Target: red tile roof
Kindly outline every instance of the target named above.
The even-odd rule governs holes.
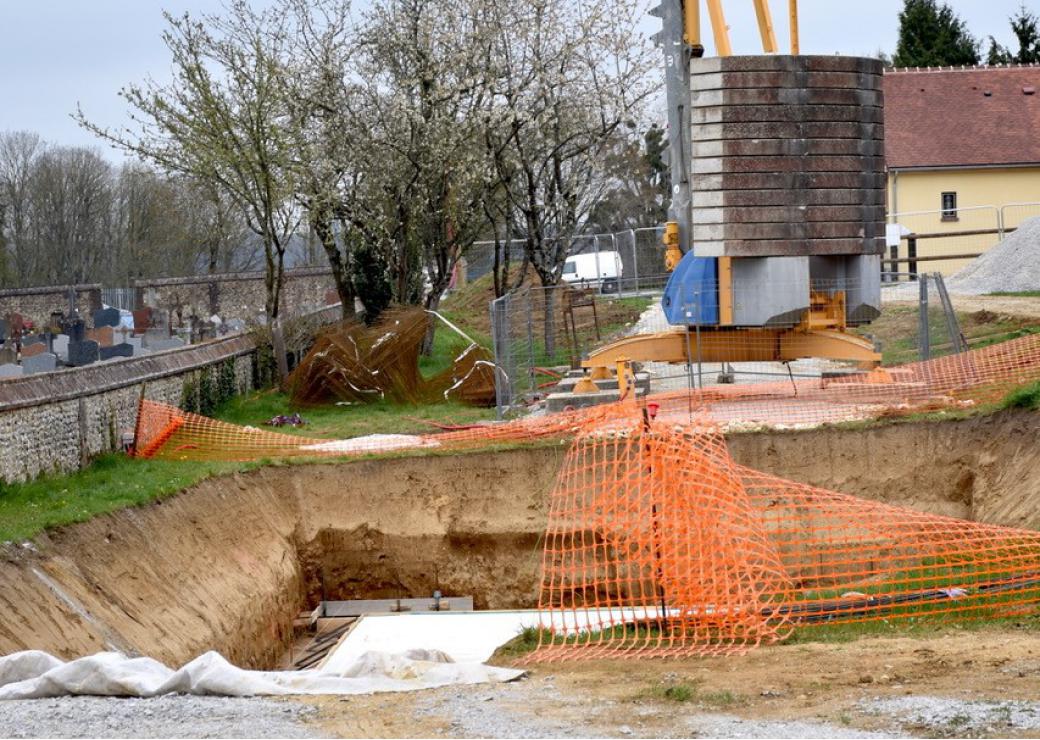
[[[889,169],[923,167],[978,166],[1040,164],[1040,67],[1036,66],[887,70],[884,78],[886,157]]]

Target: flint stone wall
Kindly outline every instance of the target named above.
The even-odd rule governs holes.
[[[252,336],[240,334],[180,349],[0,382],[0,480],[7,482],[24,481],[45,473],[67,473],[80,469],[84,462],[97,455],[120,449],[124,433],[132,433],[136,422],[137,406],[143,388],[147,398],[175,405],[182,405],[186,381],[196,380],[204,369],[216,370],[221,363],[234,362],[236,391],[242,393],[252,390],[257,346]]]
[[[231,273],[202,276],[140,280],[134,282],[136,308],[148,307],[168,311],[174,324],[179,324],[194,315],[204,319],[216,314],[226,321],[232,318],[254,323],[265,312],[266,296],[264,273]],[[322,268],[304,268],[286,272],[281,298],[280,315],[291,316],[312,312],[328,304],[327,297],[335,288],[330,269]]]
[[[87,322],[87,328],[93,328],[93,313],[101,308],[101,286],[97,283],[0,290],[0,319],[12,313],[19,313],[39,328],[46,326],[50,319],[51,313],[59,311],[64,313],[68,311],[70,288],[76,292],[76,306],[80,314]]]

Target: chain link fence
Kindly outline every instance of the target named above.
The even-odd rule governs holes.
[[[547,288],[527,286],[490,302],[491,331],[497,368],[496,399],[500,415],[545,397],[568,372],[579,367],[590,351],[629,335],[683,330],[668,323],[661,302],[661,293],[648,290],[637,294],[604,294],[594,289],[582,290],[569,285]],[[883,289],[884,312],[873,322],[849,330],[873,340],[887,366],[964,351],[968,346],[940,272],[916,274],[884,274],[887,287]],[[708,325],[690,330],[690,362],[686,364],[642,363],[641,370],[649,374],[652,392],[705,387],[718,384],[768,382],[788,378],[818,378],[852,369],[849,363],[812,358],[788,362],[747,362],[725,363],[697,361],[701,340],[711,341]],[[850,286],[830,281],[824,284],[817,280],[812,286],[815,291],[842,292],[849,296]],[[737,292],[733,301],[751,300]],[[680,299],[698,301],[701,296],[688,296]],[[703,299],[708,302],[716,300],[708,294]]]

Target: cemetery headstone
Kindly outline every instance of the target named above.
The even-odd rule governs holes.
[[[82,341],[86,339],[86,331],[85,322],[79,318],[73,318],[66,321],[63,326],[65,334],[69,337],[70,341]]]
[[[41,344],[45,345],[46,341],[46,337],[41,334],[31,334],[23,337],[21,342],[23,347],[37,344]]]
[[[143,348],[143,342],[141,337],[129,337],[122,343],[129,344],[133,349],[134,355],[138,355],[142,354]]]
[[[96,311],[93,316],[95,328],[104,327],[114,327],[119,325],[121,317],[119,309],[109,307]]]
[[[54,336],[52,343],[51,349],[53,353],[63,359],[67,359],[70,337],[65,334],[59,334]]]
[[[7,320],[0,319],[0,343],[5,342],[9,333],[9,326]]]
[[[152,309],[148,307],[141,309],[132,311],[134,326],[134,330],[135,334],[142,334],[152,327]]]
[[[244,331],[246,327],[246,325],[244,321],[240,319],[229,319],[225,324],[229,332],[236,333]]]
[[[78,367],[88,365],[97,362],[100,356],[100,346],[97,341],[89,340],[81,341],[70,341],[68,347],[68,363],[73,366]]]
[[[44,352],[27,358],[23,357],[22,364],[23,371],[25,375],[55,371],[57,364],[57,357],[53,354]]]
[[[5,344],[0,350],[0,364],[15,364],[17,360],[17,354],[14,348]]]
[[[114,331],[112,326],[105,325],[86,332],[86,339],[96,341],[102,346],[109,347],[114,344]]]
[[[134,347],[128,343],[123,343],[110,346],[102,346],[99,350],[99,356],[102,361],[120,357],[132,357],[134,353]]]
[[[47,352],[47,345],[44,343],[35,343],[31,344],[23,344],[21,352],[21,356],[23,360],[27,358],[33,357]]]
[[[22,376],[24,372],[22,366],[14,364],[2,364],[0,367],[0,378],[9,378]]]

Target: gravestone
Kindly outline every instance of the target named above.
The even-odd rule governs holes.
[[[117,345],[99,347],[99,356],[101,361],[123,357],[132,357],[134,353],[134,347],[128,343],[115,344]]]
[[[33,334],[31,335],[27,335],[23,337],[21,342],[23,347],[39,344],[46,344],[46,337],[41,334]]]
[[[141,337],[129,337],[122,343],[128,344],[132,347],[134,355],[140,355],[144,351],[142,339]]]
[[[142,334],[152,327],[152,309],[148,307],[141,309],[132,311],[135,334]]]
[[[86,329],[85,322],[79,318],[72,318],[65,321],[63,326],[64,332],[68,336],[70,341],[83,341],[86,337]]]
[[[24,372],[22,366],[13,364],[2,364],[0,367],[0,378],[9,378],[22,376]]]
[[[93,316],[95,328],[106,327],[114,327],[120,325],[121,316],[120,312],[117,308],[108,307],[95,312]]]
[[[84,340],[82,341],[70,341],[68,347],[68,363],[75,367],[85,366],[99,361],[99,355],[100,346],[96,341],[90,340]]]
[[[44,343],[34,343],[32,344],[23,345],[21,352],[21,358],[24,359],[36,356],[47,352],[47,345]]]
[[[145,347],[149,350],[155,352],[159,352],[167,350],[181,348],[185,346],[185,342],[181,339],[177,337],[171,337],[173,338],[159,339],[145,343]]]
[[[53,338],[51,350],[54,354],[63,359],[67,359],[68,355],[68,350],[70,338],[67,334],[56,334]]]
[[[9,332],[9,326],[7,320],[0,319],[0,343],[5,342]]]
[[[114,344],[114,332],[113,327],[106,325],[104,326],[87,331],[85,338],[89,340],[95,340],[100,346],[109,347]]]
[[[245,331],[246,325],[244,321],[240,319],[230,319],[224,323],[230,333],[237,333]]]
[[[23,372],[27,375],[45,372],[50,372],[55,370],[57,365],[57,357],[53,354],[44,352],[27,358],[23,357],[22,364]]]
[[[14,348],[6,345],[0,348],[0,364],[15,364],[17,360],[17,354]]]

